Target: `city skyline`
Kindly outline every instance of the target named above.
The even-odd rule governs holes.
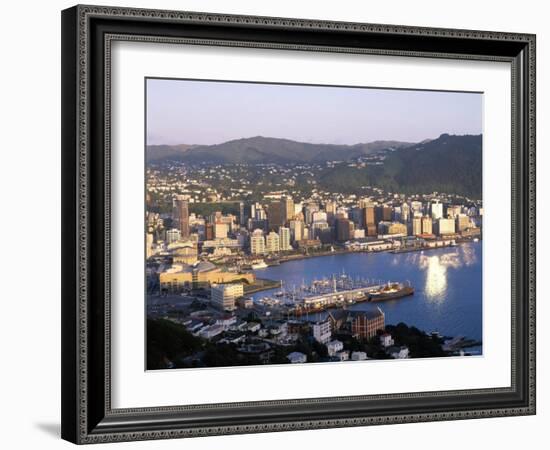
[[[395,140],[407,142],[419,142],[445,133],[461,135],[482,133],[483,94],[476,92],[428,91],[362,87],[347,87],[276,84],[237,82],[161,79],[147,79],[147,145],[212,145],[253,136],[276,137],[308,143],[351,145],[379,140]]]

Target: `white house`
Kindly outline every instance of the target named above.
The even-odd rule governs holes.
[[[390,349],[389,354],[395,359],[407,359],[409,356],[409,350],[407,347],[403,346],[401,347],[395,347]]]
[[[394,341],[390,333],[385,333],[380,336],[380,342],[383,347],[386,348],[390,347],[394,345]]]
[[[332,340],[334,341],[331,341],[326,344],[329,356],[333,356],[338,352],[342,350],[343,350],[343,344],[342,342],[337,340]]]

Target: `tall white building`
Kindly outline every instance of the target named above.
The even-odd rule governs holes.
[[[330,322],[327,320],[322,322],[316,322],[313,326],[313,335],[316,340],[321,343],[326,344],[330,341],[331,337],[331,327]]]
[[[291,250],[292,248],[290,244],[291,240],[290,233],[290,229],[286,227],[280,227],[279,230],[279,240],[280,250],[282,251]]]
[[[280,239],[278,234],[272,231],[267,235],[266,240],[266,250],[268,253],[272,253],[279,252],[280,250]]]
[[[265,240],[262,229],[255,229],[252,234],[250,238],[250,250],[252,254],[264,254],[266,251]]]
[[[231,311],[235,310],[235,305],[236,299],[242,297],[244,293],[243,283],[233,283],[229,284],[211,284],[211,303],[215,308],[227,311]]]
[[[289,226],[291,235],[291,240],[296,241],[302,240],[303,236],[304,225],[303,221],[299,220],[292,220],[289,222]]]
[[[433,220],[438,220],[442,218],[443,218],[443,204],[438,202],[431,204],[431,215]]]

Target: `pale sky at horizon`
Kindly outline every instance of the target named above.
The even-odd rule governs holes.
[[[217,144],[231,140],[256,136],[283,138],[302,142],[336,144],[353,144],[371,142],[377,140],[394,140],[414,142],[437,137],[443,133],[456,134],[482,134],[482,109],[483,95],[479,93],[315,86],[206,81],[147,79],[147,145],[204,144]]]

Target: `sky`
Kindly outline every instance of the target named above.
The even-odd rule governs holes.
[[[302,142],[336,144],[353,144],[384,140],[415,142],[437,137],[442,134],[482,134],[482,94],[476,93],[298,85],[162,79],[146,79],[147,145],[202,144],[209,145],[247,137],[259,136],[289,139]]]

